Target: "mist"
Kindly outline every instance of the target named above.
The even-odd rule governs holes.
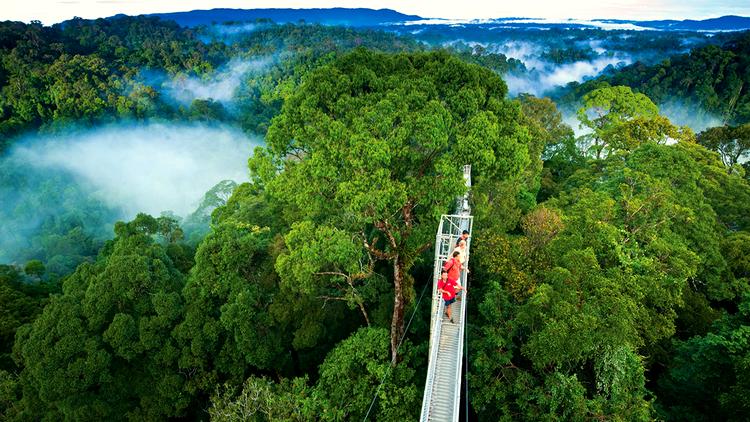
[[[598,76],[609,66],[620,67],[627,65],[633,62],[632,58],[623,54],[603,55],[606,51],[602,46],[602,40],[587,40],[584,44],[601,56],[590,60],[583,60],[560,64],[552,63],[541,58],[545,50],[545,45],[521,41],[513,41],[487,47],[494,52],[501,53],[510,58],[514,58],[522,61],[528,71],[519,73],[511,73],[504,75],[510,94],[514,96],[523,93],[529,93],[539,97],[551,90],[571,82],[580,82]]]
[[[505,43],[493,45],[487,45],[486,48],[493,52],[503,54],[509,58],[514,58],[523,61],[527,68],[540,67],[544,64],[539,58],[544,51],[544,47],[543,45],[522,41],[510,41]]]
[[[599,39],[593,39],[582,41],[570,41],[579,48],[588,48],[596,56],[591,59],[559,64],[545,59],[543,54],[551,48],[550,45],[522,40],[514,40],[496,43],[488,42],[481,42],[462,39],[443,43],[443,47],[467,46],[473,49],[479,46],[486,51],[504,55],[509,59],[517,59],[524,63],[525,71],[511,72],[501,75],[508,86],[510,96],[515,96],[521,93],[528,93],[537,96],[541,96],[554,89],[565,85],[571,82],[580,82],[600,75],[610,66],[617,68],[623,67],[636,61],[636,57],[621,51],[609,51],[604,46],[606,41]]]
[[[222,103],[226,108],[231,109],[238,93],[241,89],[246,77],[259,74],[269,69],[275,61],[274,57],[269,56],[250,59],[235,58],[211,72],[202,76],[192,76],[184,74],[170,75],[165,72],[150,70],[141,70],[136,78],[138,82],[151,86],[159,92],[164,100],[174,106],[189,106],[196,100],[211,100]]]
[[[702,107],[695,105],[690,105],[677,101],[673,100],[658,105],[660,114],[668,118],[673,125],[680,126],[687,126],[696,133],[700,132],[710,127],[723,126],[724,123],[720,117],[707,112]],[[579,138],[592,132],[589,128],[582,127],[576,114],[576,110],[572,108],[560,108],[563,118],[563,122],[573,129],[575,138]]]
[[[567,110],[561,107],[560,111],[562,115],[562,122],[570,127],[573,130],[575,138],[579,138],[592,132],[588,127],[582,127],[577,115],[574,110]]]
[[[26,141],[11,152],[10,159],[22,162],[39,171],[53,170],[66,172],[85,185],[94,188],[94,194],[110,207],[122,210],[127,219],[141,211],[156,215],[163,211],[172,211],[179,215],[185,215],[194,210],[203,194],[221,180],[247,181],[246,161],[253,147],[261,143],[261,139],[250,139],[239,130],[226,126],[187,125],[152,123],[151,124],[117,125],[91,130],[78,131],[66,135],[34,138]]]
[[[218,37],[230,37],[250,33],[262,29],[267,28],[272,25],[268,23],[254,23],[248,22],[241,24],[234,24],[230,25],[226,24],[211,25],[208,29],[212,34]]]
[[[510,95],[517,95],[521,93],[528,93],[538,96],[542,96],[549,91],[572,82],[580,82],[600,75],[608,66],[621,67],[632,63],[631,58],[607,57],[586,61],[580,61],[559,65],[537,62],[537,66],[524,73],[510,73],[503,76],[508,86]]]
[[[688,126],[696,133],[704,130],[710,127],[720,126],[725,125],[721,117],[707,112],[701,107],[697,105],[690,105],[680,101],[672,100],[658,105],[661,114],[667,117],[674,124],[680,126]]]
[[[635,31],[621,31],[607,32],[577,29],[544,31],[513,29],[505,27],[486,27],[479,23],[454,27],[448,25],[436,27],[428,25],[410,28],[411,33],[417,30],[422,31],[411,35],[432,45],[461,51],[472,50],[477,54],[496,53],[522,62],[526,70],[514,69],[502,75],[508,85],[510,94],[528,93],[539,96],[572,82],[582,82],[613,70],[638,62],[648,65],[656,64],[673,55],[686,53],[692,48],[719,43],[713,41],[704,34],[687,35],[654,31],[639,32]]]
[[[32,259],[42,259],[52,273],[67,274],[81,262],[96,254],[102,240],[112,237],[112,226],[116,220],[130,220],[141,211],[156,216],[168,211],[183,217],[195,211],[206,192],[220,182],[227,180],[243,182],[248,180],[246,161],[254,147],[262,143],[261,138],[250,138],[237,128],[224,125],[213,125],[150,123],[133,123],[73,130],[61,135],[28,136],[16,141],[15,145],[0,161],[0,255],[0,263],[22,263]]]
[[[185,76],[177,76],[163,83],[164,93],[169,97],[184,105],[190,105],[195,99],[210,99],[227,104],[232,101],[245,76],[254,73],[262,72],[272,64],[272,58],[266,57],[252,60],[245,60],[235,59],[220,68],[214,73],[207,77]]]

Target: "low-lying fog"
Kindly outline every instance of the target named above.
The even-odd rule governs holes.
[[[244,78],[248,74],[261,72],[268,68],[272,61],[270,57],[251,60],[233,60],[228,63],[206,78],[200,78],[193,76],[178,76],[163,82],[166,95],[187,106],[195,99],[212,99],[219,102],[226,103],[232,101]]]
[[[195,211],[206,192],[220,182],[227,180],[242,182],[248,180],[247,161],[254,147],[262,143],[262,139],[249,137],[238,129],[225,125],[153,123],[121,124],[85,129],[72,129],[64,134],[28,136],[19,140],[0,160],[0,263],[23,263],[31,259],[42,259],[54,273],[64,274],[72,270],[85,256],[96,252],[87,241],[112,237],[112,224],[118,220],[128,221],[141,211],[158,217],[167,210],[183,218]]]
[[[261,139],[252,139],[237,129],[226,126],[211,126],[188,124],[146,123],[148,124],[116,125],[95,129],[75,131],[64,135],[34,137],[20,142],[7,159],[24,163],[34,171],[62,170],[72,175],[84,185],[92,188],[97,196],[111,207],[122,210],[126,218],[134,216],[138,211],[156,215],[167,210],[183,216],[193,211],[204,193],[221,180],[230,179],[238,182],[248,180],[246,162],[254,146],[261,143]]]

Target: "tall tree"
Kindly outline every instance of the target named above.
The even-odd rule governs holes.
[[[210,392],[216,384],[228,381],[239,384],[248,376],[251,369],[280,370],[289,364],[288,338],[269,312],[269,307],[276,299],[278,291],[276,278],[267,251],[270,236],[267,228],[229,224],[222,224],[214,229],[201,243],[196,254],[196,262],[183,292],[185,300],[185,318],[175,329],[175,334],[182,344],[179,366],[187,375],[187,386],[190,392]]]
[[[488,70],[461,62],[445,53],[389,55],[357,50],[310,74],[284,104],[281,115],[275,118],[267,136],[268,148],[257,151],[251,162],[251,171],[257,182],[264,185],[272,197],[287,205],[287,215],[293,220],[308,220],[314,225],[326,225],[349,233],[372,260],[388,262],[394,286],[391,326],[391,348],[393,362],[397,360],[397,347],[404,330],[404,312],[414,284],[408,272],[420,253],[429,247],[439,215],[450,210],[456,197],[465,191],[461,169],[463,164],[472,164],[476,183],[480,185],[516,177],[530,163],[525,132],[519,128],[519,108],[503,99],[508,89],[500,78]]]
[[[577,113],[581,126],[589,128],[592,132],[587,136],[592,140],[588,151],[598,160],[607,156],[612,147],[610,139],[612,130],[629,121],[636,118],[655,118],[658,114],[658,108],[649,98],[642,94],[633,92],[628,86],[616,86],[596,89],[586,94],[582,100],[583,104]]]

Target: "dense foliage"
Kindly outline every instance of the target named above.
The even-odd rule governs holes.
[[[0,151],[6,147],[11,135],[40,126],[53,130],[71,122],[79,124],[126,119],[152,119],[221,120],[233,115],[246,130],[264,133],[270,120],[279,110],[281,100],[305,69],[310,69],[333,52],[363,46],[386,51],[416,50],[420,47],[415,41],[376,31],[358,32],[349,29],[316,25],[269,25],[239,37],[220,36],[211,38],[209,29],[191,30],[156,18],[119,16],[111,19],[86,20],[76,19],[49,27],[36,23],[1,22],[0,28]],[[181,78],[193,77],[210,78],[232,59],[250,60],[254,58],[272,59],[266,73],[245,79],[236,94],[236,105],[231,106],[211,99],[196,99],[181,104],[165,92],[166,76]]]
[[[408,272],[415,259],[430,246],[435,218],[450,208],[463,189],[461,166],[456,164],[456,156],[474,164],[477,192],[483,192],[518,174],[531,162],[524,132],[519,128],[519,110],[505,101],[506,87],[497,76],[477,66],[468,66],[446,54],[388,56],[359,50],[345,58],[311,73],[292,97],[288,98],[268,134],[268,152],[259,149],[250,164],[257,181],[282,203],[294,223],[286,239],[290,254],[312,243],[317,246],[298,257],[283,257],[277,264],[280,274],[296,278],[295,283],[303,283],[310,272],[334,278],[327,283],[341,283],[342,279],[367,285],[376,261],[385,261],[392,270],[395,290],[391,326],[391,346],[395,363],[396,348],[403,333],[405,309],[412,285]],[[342,249],[326,257],[326,242],[333,242]],[[305,268],[286,270],[288,258],[298,265],[306,259]],[[490,208],[496,204],[488,197],[485,207]],[[315,244],[316,236],[324,241]]]
[[[189,398],[183,394],[184,378],[176,371],[179,348],[170,334],[176,322],[182,315],[182,298],[180,293],[184,280],[169,254],[170,248],[156,242],[152,237],[171,225],[168,221],[141,215],[132,222],[118,224],[115,229],[117,236],[104,247],[95,263],[82,265],[63,284],[62,294],[53,298],[33,324],[24,326],[18,334],[14,353],[18,363],[23,369],[19,375],[23,396],[18,413],[12,416],[24,419],[110,420],[127,418],[133,420],[154,419],[177,415],[189,404]]]
[[[76,19],[55,26],[0,22],[0,135],[5,148],[23,131],[49,131],[122,119],[222,120],[267,137],[248,162],[251,183],[221,182],[207,193],[196,211],[183,220],[141,214],[108,232],[113,212],[61,174],[47,179],[31,174],[17,161],[0,166],[0,262],[12,241],[22,262],[0,266],[0,419],[7,420],[353,420],[413,421],[419,412],[428,348],[430,295],[420,302],[422,288],[431,286],[432,240],[438,216],[451,210],[456,196],[463,193],[462,165],[473,164],[471,202],[476,223],[472,243],[468,381],[470,408],[482,420],[745,420],[749,419],[750,297],[750,187],[747,174],[747,36],[717,35],[724,47],[707,46],[655,66],[636,65],[572,88],[569,100],[585,133],[577,138],[552,100],[525,95],[512,100],[499,74],[526,71],[521,62],[476,45],[457,44],[433,53],[414,39],[385,32],[313,25],[235,24],[187,29],[151,18],[117,18],[93,21]],[[690,99],[737,125],[709,128],[698,135],[669,121],[656,105],[672,98]],[[240,63],[260,63],[261,71],[243,69],[229,98],[179,100],[171,90],[173,82],[214,81]],[[554,44],[543,59],[558,64],[596,57],[595,48]],[[634,46],[655,35],[638,33],[631,42],[614,35],[606,41]],[[652,48],[669,52],[681,45],[671,34]],[[22,219],[30,208],[49,210],[41,223]],[[78,203],[75,213],[58,212],[57,204]],[[442,41],[428,29],[421,37]]]
[[[688,53],[667,58],[660,63],[651,65],[639,62],[624,68],[617,72],[582,83],[571,83],[558,95],[563,104],[572,104],[586,93],[604,85],[618,85],[629,86],[635,91],[646,95],[657,104],[678,104],[687,106],[699,113],[717,117],[724,124],[742,124],[750,122],[750,94],[747,88],[750,83],[750,75],[747,71],[750,66],[750,35],[746,33],[728,41],[722,46],[712,45],[693,49]]]
[[[183,71],[204,73],[226,59],[226,47],[221,44],[204,45],[191,32],[155,19],[122,17],[118,19],[90,21],[75,19],[49,28],[37,23],[25,24],[6,22],[1,24],[0,53],[2,59],[0,108],[1,116],[0,132],[5,140],[12,134],[43,124],[70,122],[90,122],[125,117],[154,117],[164,115],[166,106],[155,90],[137,81],[133,76],[142,68],[163,69],[171,73]]]

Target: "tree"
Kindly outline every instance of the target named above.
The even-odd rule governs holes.
[[[4,420],[10,420],[16,413],[17,409],[16,409],[21,393],[18,382],[17,376],[0,368],[0,417]]]
[[[199,240],[208,233],[211,220],[211,216],[214,210],[226,204],[233,192],[237,187],[237,183],[230,180],[223,180],[215,185],[205,193],[201,201],[195,211],[187,216],[182,225],[191,244],[197,244]]]
[[[236,388],[228,387],[221,389],[212,397],[211,406],[208,410],[212,421],[220,422],[269,421],[301,422],[313,419],[320,419],[319,409],[320,405],[312,387],[308,386],[307,378],[296,378],[291,381],[284,379],[277,383],[265,378],[251,377],[245,381],[239,394],[236,394]]]
[[[585,352],[589,357],[582,360],[544,364],[528,354],[533,345],[520,343],[535,331],[523,317],[525,313],[495,281],[486,284],[482,301],[478,305],[477,332],[471,335],[473,351],[468,381],[471,389],[472,405],[480,419],[513,420],[565,419],[570,420],[600,419],[605,420],[649,420],[650,404],[643,398],[646,393],[644,371],[641,359],[631,348],[617,344],[614,338],[605,340],[606,333],[595,334],[597,324],[603,332],[606,323],[597,319],[603,316],[598,312],[591,313],[593,303],[578,310],[575,304],[566,311],[579,316],[568,315],[566,319],[560,313],[568,306],[561,303],[547,302],[530,312],[542,312],[560,333],[544,338],[550,355],[577,357],[577,345],[586,350],[593,343],[599,343],[601,350]],[[543,286],[545,298],[549,299],[561,292],[557,287]],[[603,298],[586,296],[597,302]],[[602,338],[588,338],[593,334]],[[538,318],[533,324],[542,323]],[[544,297],[536,294],[534,299]]]
[[[95,56],[63,55],[48,68],[47,78],[48,93],[53,110],[53,119],[89,119],[99,114],[108,106],[107,99],[111,87],[106,83],[110,73],[104,60]]]
[[[366,254],[359,243],[355,242],[346,232],[329,227],[314,227],[308,220],[294,225],[285,238],[287,252],[278,258],[275,265],[278,273],[290,290],[304,292],[326,302],[330,300],[340,300],[345,302],[351,307],[358,307],[367,325],[371,326],[365,302],[374,300],[376,291],[369,279],[378,278],[371,256]]]
[[[731,180],[714,155],[701,146],[686,140],[670,146],[648,141],[603,159],[597,165],[577,170],[562,186],[562,191],[524,216],[516,232],[486,234],[475,241],[473,274],[483,282],[473,290],[480,301],[471,365],[478,413],[484,418],[518,418],[535,419],[558,416],[566,419],[619,418],[645,421],[654,415],[653,396],[648,392],[645,373],[657,374],[668,361],[670,336],[698,331],[716,315],[709,305],[732,301],[748,287],[745,254],[748,244],[744,232],[731,235],[722,223],[723,218],[733,219],[745,205],[738,204],[720,217],[713,208],[724,201],[713,191],[743,181],[737,174]],[[677,317],[693,310],[695,314],[680,322]]]
[[[0,265],[0,370],[13,371],[18,369],[11,357],[11,352],[14,342],[15,335],[18,329],[25,324],[32,322],[42,310],[47,302],[49,294],[57,290],[58,285],[54,284],[41,283],[37,280],[33,281],[24,278],[20,272],[12,266]]]
[[[537,98],[528,94],[521,94],[518,98],[521,105],[524,116],[528,119],[527,125],[532,132],[534,139],[539,141],[542,148],[544,148],[544,158],[548,159],[559,151],[568,147],[574,136],[573,130],[566,124],[563,121],[562,115],[557,106],[550,98]]]
[[[43,276],[46,270],[44,264],[39,260],[32,260],[27,262],[24,268],[24,273],[29,276],[39,278]]]
[[[675,341],[676,352],[673,360],[670,364],[667,376],[660,380],[660,395],[663,406],[662,415],[666,420],[678,420],[699,421],[718,420],[738,421],[747,420],[750,415],[750,367],[748,363],[750,356],[750,296],[746,294],[740,303],[738,312],[734,315],[726,314],[715,322],[710,332],[703,336],[696,336],[685,341]]]
[[[694,47],[689,53],[674,55],[658,63],[651,65],[638,62],[614,72],[602,72],[605,74],[581,84],[573,83],[568,87],[569,94],[565,95],[563,104],[570,104],[585,93],[605,85],[625,85],[646,95],[656,103],[674,106],[674,114],[682,114],[686,120],[697,122],[709,122],[719,118],[724,122],[731,124],[743,124],[750,121],[750,96],[746,88],[750,80],[750,74],[747,70],[750,59],[750,37],[745,33],[738,33],[721,40],[713,39],[724,45],[707,45]],[[637,36],[627,42],[641,52],[645,42],[652,46],[655,39],[641,39]],[[673,44],[662,51],[666,55],[681,49]],[[667,39],[663,41],[680,43],[679,39]]]
[[[644,143],[650,142],[660,144],[665,144],[678,141],[694,141],[693,132],[687,127],[680,128],[675,126],[664,116],[658,115],[650,118],[640,117],[634,118],[623,123],[619,126],[611,130],[609,141],[609,151],[616,151],[623,152],[635,150],[639,146]]]
[[[697,138],[697,142],[709,149],[718,152],[729,173],[736,172],[735,165],[740,164],[740,159],[749,159],[748,154],[750,154],[750,123],[739,126],[723,126],[710,128],[698,134]]]
[[[281,115],[274,119],[267,136],[268,148],[257,150],[250,164],[254,180],[266,188],[270,196],[285,205],[289,221],[306,220],[347,232],[373,261],[385,261],[390,266],[394,289],[391,325],[391,345],[393,362],[397,357],[397,346],[404,330],[404,312],[413,288],[409,270],[422,251],[428,249],[438,216],[450,209],[456,197],[464,192],[461,164],[471,163],[479,193],[483,185],[516,177],[530,162],[526,138],[518,126],[519,109],[503,99],[507,91],[503,82],[490,71],[463,63],[445,53],[387,55],[358,49],[309,74],[299,88],[285,101]]]
[[[178,347],[171,334],[182,313],[182,300],[179,293],[182,286],[182,276],[174,267],[164,248],[153,240],[158,224],[157,219],[141,214],[129,223],[118,222],[115,228],[116,238],[108,243],[93,264],[83,264],[64,282],[62,294],[54,297],[35,321],[19,330],[14,350],[18,365],[24,366],[19,381],[23,391],[20,418],[45,418],[87,420],[133,420],[156,419],[180,415],[191,400],[183,391],[184,378],[177,370]]]
[[[389,332],[381,328],[362,328],[334,348],[328,355],[319,369],[319,379],[315,387],[316,392],[322,403],[321,415],[323,420],[364,420],[376,392],[377,402],[369,416],[372,420],[393,421],[414,420],[417,416],[421,402],[421,384],[423,380],[412,367],[412,361],[415,357],[408,342],[403,345],[403,364],[392,367],[389,357]],[[381,381],[384,385],[378,390]]]
[[[535,152],[534,157],[541,155],[544,162],[543,167],[537,174],[541,175],[539,200],[545,199],[559,191],[561,183],[576,170],[584,166],[585,158],[577,147],[573,130],[563,122],[562,116],[555,103],[548,98],[537,98],[527,94],[521,94],[519,98],[525,121],[535,145],[543,150]]]
[[[612,147],[610,139],[611,131],[621,125],[635,118],[644,118],[648,119],[655,118],[658,114],[658,108],[649,98],[642,94],[633,92],[628,86],[615,86],[596,89],[586,94],[582,99],[583,105],[578,111],[577,115],[582,127],[587,127],[593,132],[588,136],[593,142],[588,151],[598,160],[607,156]]]
[[[319,369],[319,377],[316,384],[308,386],[308,378],[281,379],[278,383],[254,375],[246,380],[240,393],[236,395],[236,387],[224,386],[212,398],[212,404],[209,412],[213,420],[226,422],[245,421],[304,421],[313,419],[324,421],[357,420],[399,421],[416,419],[421,403],[420,385],[423,380],[409,364],[415,357],[414,350],[407,341],[404,345],[404,364],[393,367],[390,361],[388,331],[382,328],[365,328],[360,329],[344,340],[329,352]]]
[[[187,373],[187,389],[194,393],[212,391],[216,385],[226,382],[238,385],[249,375],[251,370],[284,370],[290,364],[289,339],[284,328],[275,319],[269,311],[269,306],[277,300],[278,289],[275,274],[267,250],[269,246],[269,232],[267,228],[229,224],[225,223],[216,227],[200,244],[196,253],[195,266],[183,291],[185,302],[185,317],[174,330],[182,348],[179,361],[180,368]]]
[[[750,185],[747,178],[738,172],[734,172],[730,174],[717,153],[706,148],[696,143],[683,142],[678,144],[678,148],[690,156],[690,163],[695,166],[702,177],[696,180],[710,206],[714,209],[719,222],[724,226],[724,230],[735,231],[750,230]]]

